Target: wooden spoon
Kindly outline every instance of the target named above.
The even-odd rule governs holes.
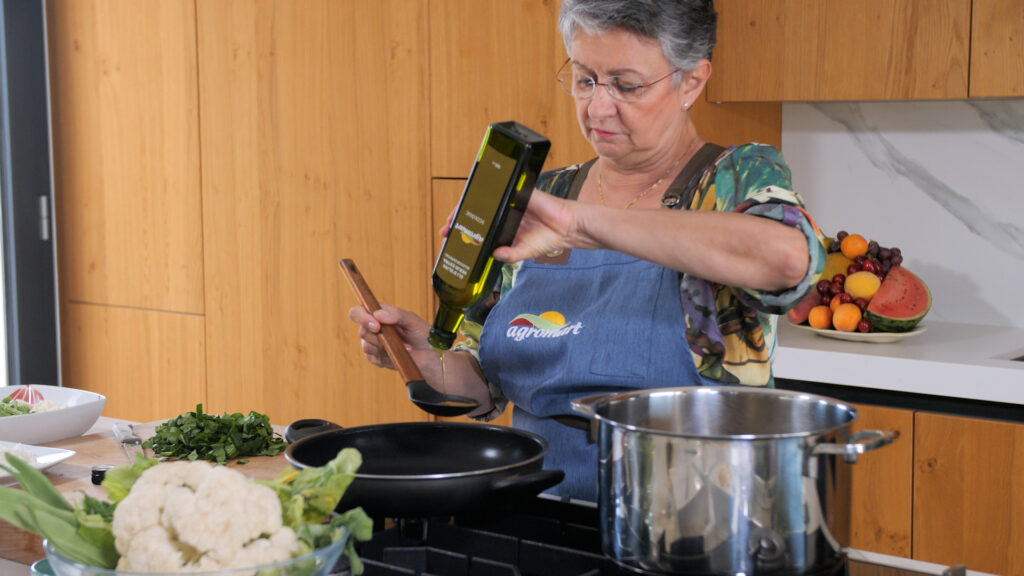
[[[440,416],[449,417],[467,414],[480,406],[476,401],[468,397],[443,393],[430,386],[425,380],[394,327],[390,325],[382,324],[378,336],[390,358],[406,383],[410,400],[422,410]],[[347,258],[340,261],[340,266],[364,308],[371,313],[380,309],[380,305],[352,260]]]

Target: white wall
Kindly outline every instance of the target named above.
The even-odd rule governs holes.
[[[841,229],[861,234],[886,246],[899,246],[904,254],[904,266],[928,283],[934,298],[929,320],[1024,328],[1024,100],[974,101],[851,103],[801,103],[783,105],[782,151],[793,172],[794,185],[823,231],[831,236]]]

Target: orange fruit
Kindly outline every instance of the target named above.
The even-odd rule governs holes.
[[[842,241],[840,245],[840,249],[843,255],[852,259],[867,254],[868,250],[868,241],[862,236],[858,234],[848,234]]]
[[[832,325],[832,319],[833,313],[829,306],[819,305],[811,309],[808,316],[808,322],[811,327],[817,329],[829,329]]]
[[[835,297],[833,297],[830,302],[829,305],[830,310],[834,313],[836,309],[842,302],[839,298]]]
[[[862,313],[860,309],[856,304],[850,303],[839,304],[832,316],[832,324],[836,330],[846,332],[851,332],[855,331],[862,317]]]

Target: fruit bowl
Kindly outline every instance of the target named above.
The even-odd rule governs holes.
[[[897,342],[906,338],[922,333],[926,330],[926,326],[920,324],[911,331],[903,332],[870,332],[866,333],[858,332],[845,332],[833,329],[817,329],[810,326],[790,323],[790,325],[801,330],[807,331],[828,338],[840,340],[881,344]]]
[[[187,573],[196,576],[326,576],[333,571],[349,539],[345,537],[329,545],[318,549],[308,554],[278,562],[243,568]],[[171,574],[132,572],[88,566],[69,559],[55,550],[48,540],[43,540],[43,547],[47,555],[49,574],[39,571],[45,576],[171,576]]]
[[[32,385],[33,389],[41,392],[45,400],[64,407],[50,411],[0,417],[0,440],[30,444],[45,444],[82,435],[95,424],[103,410],[106,400],[102,395],[87,391],[64,387],[44,385]],[[25,386],[0,386],[0,398],[4,398]]]

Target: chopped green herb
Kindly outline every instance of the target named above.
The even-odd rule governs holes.
[[[155,454],[169,459],[208,460],[222,464],[229,460],[246,456],[273,456],[285,450],[287,442],[274,431],[266,415],[251,411],[246,415],[236,413],[219,416],[202,413],[202,404],[198,404],[195,412],[189,412],[171,419],[157,426],[154,435],[143,443],[144,447],[153,450]]]

